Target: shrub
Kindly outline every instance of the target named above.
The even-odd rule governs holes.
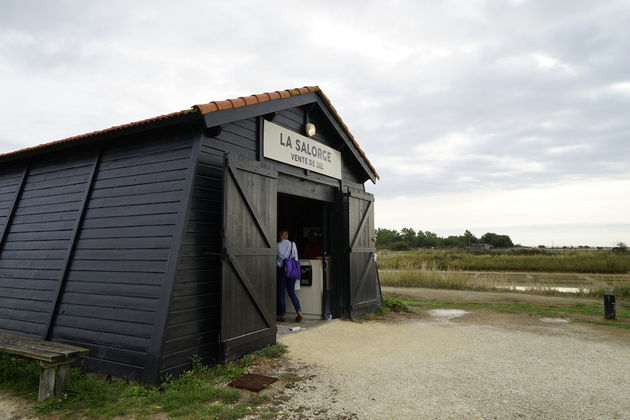
[[[399,251],[407,250],[409,249],[409,245],[406,242],[402,241],[399,241],[392,243],[390,247],[392,250]]]
[[[391,311],[396,313],[403,312],[410,313],[411,311],[409,307],[408,307],[406,303],[399,299],[384,299],[383,302],[383,306],[384,306]]]

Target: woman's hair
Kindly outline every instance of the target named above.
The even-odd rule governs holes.
[[[288,231],[286,230],[280,230],[278,234],[278,242],[282,241],[284,239],[288,238]]]

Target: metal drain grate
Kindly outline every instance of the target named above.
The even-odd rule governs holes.
[[[232,381],[227,385],[237,388],[244,389],[256,392],[259,392],[271,384],[277,381],[277,378],[262,375],[254,374],[249,373]]]

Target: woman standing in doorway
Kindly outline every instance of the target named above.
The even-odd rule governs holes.
[[[295,279],[287,279],[284,273],[284,261],[288,258],[292,258],[298,260],[297,248],[294,243],[288,240],[288,231],[282,230],[278,234],[277,252],[277,321],[283,322],[286,321],[284,316],[286,312],[286,308],[285,289],[291,300],[297,315],[294,321],[299,322],[302,320],[302,315],[300,303],[295,291]]]

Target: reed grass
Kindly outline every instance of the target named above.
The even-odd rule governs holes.
[[[566,273],[545,273],[544,275],[537,273],[491,272],[473,272],[436,270],[424,267],[419,269],[379,270],[380,279],[383,286],[402,287],[414,287],[482,291],[503,291],[518,290],[519,286],[527,289],[518,292],[547,295],[557,295],[588,296],[592,297],[601,296],[606,293],[612,293],[619,297],[630,297],[630,275],[585,275]],[[569,293],[556,290],[555,287],[567,287],[577,289],[577,291]]]
[[[379,252],[379,266],[384,269],[415,269],[450,270],[514,271],[539,272],[601,273],[630,273],[630,253],[614,253],[608,250],[525,250],[521,249],[507,250],[474,251],[458,250],[438,250],[420,249],[415,251],[401,252]]]

